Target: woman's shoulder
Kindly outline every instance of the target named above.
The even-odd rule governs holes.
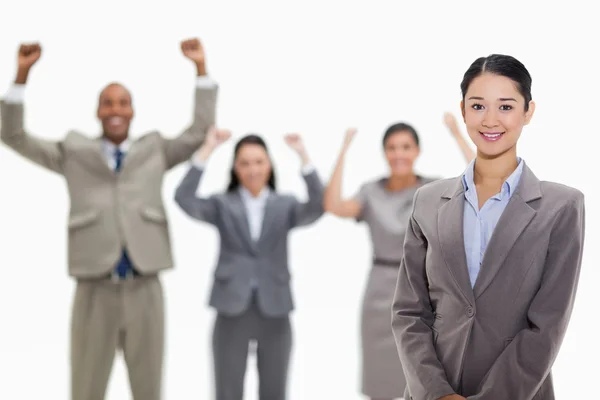
[[[454,189],[459,182],[461,177],[445,178],[426,177],[418,176],[421,184],[418,189],[419,193],[425,193],[430,196],[431,195],[437,194],[441,195],[450,190]]]
[[[582,202],[584,199],[584,194],[580,190],[570,186],[561,183],[549,181],[540,181],[540,187],[543,197],[546,197],[553,202],[556,203],[562,204],[574,202]]]

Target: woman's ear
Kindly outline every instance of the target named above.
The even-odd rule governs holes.
[[[535,111],[535,107],[536,105],[534,101],[532,99],[529,103],[529,107],[527,111],[525,113],[525,125],[527,125],[530,123],[531,119],[532,118]]]

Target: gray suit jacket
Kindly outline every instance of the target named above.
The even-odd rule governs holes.
[[[471,289],[463,241],[463,220],[464,190],[460,177],[431,183],[418,190],[404,245],[404,253],[393,303],[392,327],[408,384],[406,398],[416,400],[433,400],[456,392],[472,400],[554,400],[554,395],[550,371],[558,352],[570,318],[579,277],[584,239],[584,196],[580,191],[560,184],[539,181],[526,165],[520,183],[500,219],[488,245],[475,286]]]
[[[218,194],[205,198],[198,198],[195,194],[202,176],[201,170],[192,166],[176,190],[175,201],[192,218],[212,224],[218,229],[220,236],[220,250],[218,262],[214,274],[214,281],[209,304],[223,315],[238,315],[244,312],[250,304],[252,290],[251,281],[258,281],[258,303],[261,310],[265,315],[274,317],[287,315],[294,307],[290,284],[290,272],[288,266],[288,233],[292,228],[313,223],[323,215],[322,199],[324,189],[316,171],[304,176],[308,191],[308,199],[307,203],[299,202],[294,196],[271,193],[267,200],[261,234],[258,242],[251,239],[245,208],[239,192],[235,191]]]
[[[64,176],[70,196],[70,214],[68,222],[68,255],[70,275],[79,278],[101,277],[111,273],[121,255],[123,247],[127,248],[130,258],[139,272],[149,274],[173,267],[168,223],[162,200],[162,186],[164,173],[174,166],[188,159],[204,140],[208,128],[214,123],[217,88],[209,89],[197,88],[194,122],[186,131],[176,138],[168,139],[155,132],[145,135],[133,142],[118,174],[111,170],[104,155],[101,138],[89,138],[77,132],[71,132],[61,141],[50,141],[36,137],[25,131],[23,121],[24,105],[0,102],[2,123],[1,130],[1,141],[24,157],[37,164]]]

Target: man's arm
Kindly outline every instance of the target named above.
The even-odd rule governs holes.
[[[194,119],[192,125],[176,138],[170,139],[164,139],[164,149],[168,170],[182,162],[189,160],[193,153],[201,146],[205,139],[208,131],[215,123],[216,107],[216,101],[218,90],[218,85],[207,76],[206,69],[205,54],[201,43],[198,39],[190,39],[182,42],[181,46],[184,56],[193,61],[197,70],[197,76]]]
[[[64,155],[61,142],[51,141],[37,138],[27,133],[24,128],[24,90],[31,67],[37,62],[41,55],[41,48],[39,44],[22,44],[19,49],[18,58],[18,70],[14,85],[9,90],[4,99],[0,101],[0,113],[1,119],[0,138],[3,143],[24,157],[37,164],[58,173],[62,173]]]
[[[434,316],[429,296],[427,275],[425,266],[428,243],[419,225],[414,216],[415,210],[418,206],[418,198],[420,189],[415,193],[413,210],[406,233],[404,244],[404,253],[401,264],[392,306],[392,328],[401,362],[403,366],[411,396],[416,400],[436,400],[441,398],[446,399],[461,398],[456,396],[455,392],[448,382],[445,371],[437,356],[433,341],[433,332],[431,327],[434,321]]]
[[[530,327],[519,332],[491,367],[480,386],[480,390],[476,395],[468,397],[469,400],[505,399],[532,399],[535,395],[548,375],[560,348],[571,314],[578,284],[583,252],[585,225],[584,195],[578,192],[558,214],[552,232],[546,259],[545,269],[541,285],[528,310],[528,318]]]

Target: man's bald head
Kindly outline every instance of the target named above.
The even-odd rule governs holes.
[[[131,93],[123,84],[116,82],[111,82],[100,92],[99,99],[99,105],[102,101],[103,97],[107,92],[118,91],[119,91],[124,95],[126,94],[128,97],[131,104],[132,102],[132,98]]]
[[[128,89],[119,83],[113,82],[106,86],[100,93],[99,98],[97,115],[102,124],[104,136],[115,144],[119,144],[125,140],[128,136],[130,123],[134,115],[132,104],[132,96]]]

